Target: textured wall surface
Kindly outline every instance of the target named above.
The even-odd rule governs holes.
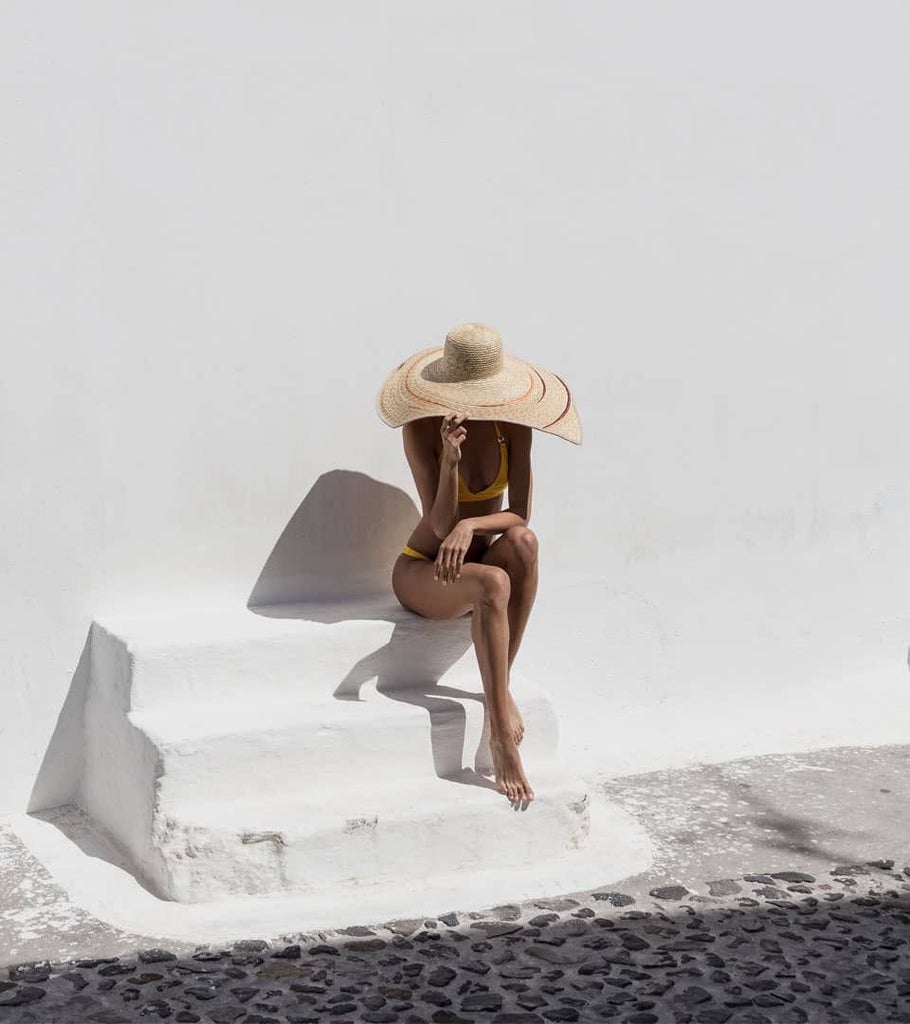
[[[770,716],[755,746],[772,748],[798,705],[811,717],[834,692],[839,729],[855,721],[858,741],[891,738],[907,681],[907,369],[908,146],[904,123],[910,12],[898,5],[665,3],[327,3],[33,4],[6,2],[0,44],[0,274],[5,290],[0,309],[0,615],[0,814],[56,805],[72,785],[63,761],[41,768],[55,732],[75,746],[92,617],[127,606],[279,598],[314,583],[287,540],[331,505],[315,486],[340,470],[375,483],[338,488],[352,502],[378,488],[383,501],[338,510],[371,565],[344,564],[363,584],[409,533],[416,497],[397,434],[379,422],[372,401],[386,371],[460,321],[485,320],[500,329],[507,350],[559,372],[573,388],[585,427],[582,447],[536,434],[533,526],[541,541],[541,592],[520,657],[557,695],[588,746],[619,731],[629,752],[651,744],[650,763],[696,753],[670,749],[687,727],[720,739],[700,753],[716,757],[738,742],[748,699]]]

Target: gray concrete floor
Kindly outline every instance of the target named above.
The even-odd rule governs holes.
[[[802,754],[779,754],[606,780],[604,787],[607,796],[640,819],[654,842],[655,860],[650,870],[609,887],[633,895],[646,893],[652,886],[678,882],[699,893],[705,891],[705,880],[728,878],[735,875],[793,870],[821,875],[837,865],[891,857],[898,865],[910,864],[910,745],[873,747],[835,747]]]
[[[655,845],[655,862],[647,872],[604,886],[613,891],[641,897],[654,887],[678,882],[695,893],[709,894],[709,882],[743,875],[793,870],[821,875],[834,866],[891,857],[899,868],[910,862],[910,746],[884,746],[875,748],[839,747],[802,754],[780,754],[602,780],[606,795],[638,817],[648,830]],[[114,929],[74,906],[63,891],[9,829],[0,828],[0,967],[45,960],[58,961],[74,957],[131,956],[144,949],[161,946],[181,956],[198,947],[151,935],[134,935]]]

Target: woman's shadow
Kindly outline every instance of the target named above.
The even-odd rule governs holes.
[[[248,609],[263,616],[333,623],[349,620],[385,620],[394,624],[389,641],[357,660],[332,691],[337,700],[361,702],[360,687],[375,677],[377,692],[391,700],[426,708],[429,717],[432,758],[436,776],[447,780],[494,789],[489,748],[489,721],[477,664],[477,692],[439,684],[439,680],[472,648],[470,614],[454,620],[428,620],[400,606],[391,588],[392,566],[420,516],[411,498],[401,490],[359,472],[336,470],[321,474],[292,517],[272,549],[247,602]],[[468,719],[462,699],[481,703],[483,722],[472,769],[463,766]]]

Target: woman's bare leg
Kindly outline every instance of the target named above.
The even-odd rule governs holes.
[[[489,742],[497,784],[510,799],[528,801],[535,797],[526,777],[512,732],[508,690],[508,662],[509,636],[508,605],[511,585],[508,574],[500,567],[479,562],[464,562],[459,579],[444,586],[433,578],[434,563],[401,556],[393,569],[393,590],[404,607],[430,618],[453,618],[472,611],[471,632],[485,693],[490,732]]]
[[[538,543],[535,533],[528,527],[512,527],[505,531],[487,548],[482,557],[483,563],[499,565],[510,575],[511,592],[508,610],[510,637],[508,661],[510,669],[518,651],[537,592],[539,575],[538,570]]]
[[[538,584],[538,542],[535,534],[528,527],[514,527],[507,530],[489,546],[482,556],[484,564],[499,565],[508,573],[511,583],[511,589],[508,607],[509,636],[508,665],[510,669],[519,648],[536,595]],[[515,742],[520,744],[524,734],[524,721],[510,691],[509,696],[510,715]]]
[[[509,576],[497,566],[489,566],[489,572],[497,572],[474,608],[472,619],[472,635],[486,693],[489,724],[489,743],[496,777],[506,795],[513,800],[530,801],[535,797],[524,773],[514,736],[513,718],[508,690],[508,665],[507,658],[509,643],[508,620],[507,612],[510,588]]]

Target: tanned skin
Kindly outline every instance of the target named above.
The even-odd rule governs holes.
[[[472,492],[482,491],[496,476],[500,456],[494,423],[487,421],[472,422],[469,436],[465,415],[450,412],[443,416],[425,417],[402,426],[403,445],[422,505],[422,517],[407,544],[430,557],[430,562],[400,554],[393,568],[392,587],[402,606],[429,619],[449,619],[471,614],[472,637],[485,693],[493,767],[498,788],[513,801],[533,801],[534,793],[524,771],[518,748],[524,735],[524,721],[509,690],[509,675],[538,589],[538,540],[528,524],[531,509],[532,477],[530,459],[532,428],[499,422],[509,453],[508,509],[501,509],[502,496],[471,502],[458,501],[458,473]]]

